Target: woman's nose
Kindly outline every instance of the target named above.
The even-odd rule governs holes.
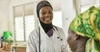
[[[51,15],[47,13],[45,16],[48,17]]]

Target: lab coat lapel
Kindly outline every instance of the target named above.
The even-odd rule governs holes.
[[[50,37],[45,33],[41,25],[39,25],[40,27],[40,29],[41,41],[51,41]]]

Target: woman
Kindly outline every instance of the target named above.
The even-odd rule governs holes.
[[[48,1],[40,1],[37,6],[37,14],[39,21],[39,26],[36,30],[32,31],[30,35],[29,34],[29,38],[27,46],[27,52],[67,52],[67,50],[66,37],[62,29],[53,25],[52,23],[53,15],[53,9],[51,5]]]
[[[91,7],[87,10],[80,14],[74,18],[70,25],[69,32],[68,42],[72,51],[75,52],[100,52],[100,8],[97,8],[93,6]]]

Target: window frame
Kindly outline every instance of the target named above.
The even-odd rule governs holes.
[[[31,15],[35,17],[34,15],[34,14],[25,15],[25,5],[32,4],[34,4],[34,2],[29,3],[23,4],[21,5],[13,6],[13,10],[14,16],[12,17],[15,17],[13,19],[14,23],[13,21],[14,27],[14,41],[17,42],[26,42],[26,37],[27,35],[25,33],[25,17],[27,16],[31,16]],[[23,29],[24,33],[23,31],[24,40],[20,41],[22,40],[17,40],[16,38],[17,34],[16,36],[16,29],[15,31],[16,26],[15,28],[16,24],[15,26],[16,21],[15,23],[16,18],[15,20],[16,17],[20,17],[21,16],[16,16],[15,11],[15,7],[18,7],[21,6],[23,7],[23,16],[22,14],[23,22]],[[34,23],[32,24],[35,24],[34,27],[36,28],[36,25],[37,24]],[[34,21],[35,22],[35,18],[34,17]],[[36,6],[32,7],[35,8],[35,7]],[[33,10],[34,10],[34,9],[33,8]],[[33,13],[34,13],[34,12],[33,11]],[[33,30],[34,30],[34,29],[33,28]]]

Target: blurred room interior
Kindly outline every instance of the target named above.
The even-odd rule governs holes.
[[[36,13],[36,6],[39,1],[42,1],[40,0],[0,0],[0,37],[2,37],[3,36],[5,31],[7,31],[11,32],[11,33],[13,37],[12,37],[14,41],[13,42],[10,47],[10,44],[6,46],[11,49],[9,50],[12,52],[26,52],[26,45],[28,37],[30,32],[36,28],[37,28],[38,24]],[[80,13],[85,11],[86,10],[91,6],[100,7],[100,0],[48,0],[52,5],[54,9],[53,8],[54,15],[53,24],[55,24],[55,25],[60,27],[63,28],[64,31],[67,37],[68,34],[68,28],[70,23],[75,16]],[[6,44],[8,44],[4,42],[3,44],[7,45]],[[1,38],[0,40],[0,45],[1,43]],[[1,44],[0,46],[1,48]]]

